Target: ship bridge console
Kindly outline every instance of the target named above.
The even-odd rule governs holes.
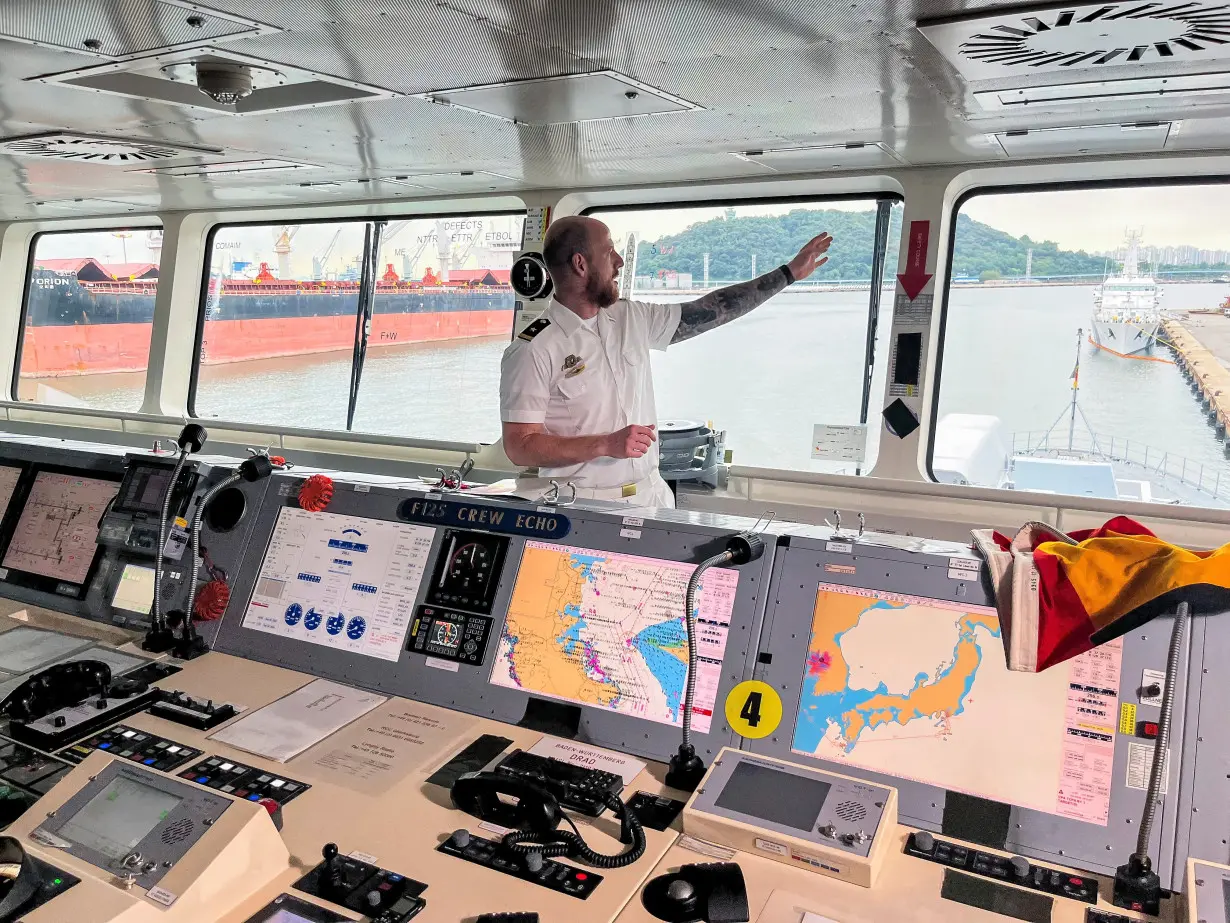
[[[1055,668],[1033,675],[1006,670],[1002,632],[981,559],[964,543],[690,512],[537,501],[313,469],[251,472],[253,461],[182,453],[122,453],[102,446],[6,438],[0,447],[5,506],[0,533],[0,666],[5,724],[0,730],[0,919],[30,923],[129,921],[276,923],[533,920],[655,921],[1052,921],[1225,920],[1228,735],[1220,706],[1230,691],[1215,658],[1230,645],[1230,620],[1197,618],[1165,685],[1171,619],[1161,618]],[[1157,906],[1117,904],[1113,878],[1133,853],[1147,813],[1149,858],[1160,882]],[[1154,810],[1144,810],[1163,693],[1171,697],[1170,745]],[[689,784],[677,771],[683,735],[700,768]]]

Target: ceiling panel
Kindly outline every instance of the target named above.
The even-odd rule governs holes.
[[[214,41],[225,41],[272,31],[260,23],[180,0],[42,0],[38,2],[10,1],[0,5],[0,37],[72,51],[77,54],[112,59]]]
[[[489,174],[499,189],[664,182],[787,174],[815,168],[808,157],[781,160],[778,174],[730,155],[736,151],[865,143],[909,164],[1000,162],[1007,156],[995,136],[1011,130],[1183,119],[1183,131],[1168,135],[1165,151],[1230,146],[1230,99],[1213,95],[1089,101],[1060,109],[981,106],[974,94],[1075,81],[1071,73],[991,67],[968,73],[915,27],[915,20],[974,15],[1000,4],[978,0],[836,0],[571,0],[303,0],[275,5],[259,0],[210,0],[221,14],[270,27],[243,37],[225,36],[221,46],[230,52],[406,95],[290,111],[241,114],[85,91],[31,80],[99,62],[98,56],[0,39],[0,137],[68,130],[117,138],[218,149],[221,153],[200,162],[280,160],[312,165],[311,186],[276,172],[205,178],[135,173],[0,155],[1,210],[14,214],[18,202],[89,199],[92,209],[139,195],[164,208],[209,208],[273,203],[441,195],[441,191],[390,178],[420,174]],[[443,90],[588,73],[613,70],[651,89],[697,104],[699,110],[541,125],[517,124],[410,96]],[[183,40],[183,24],[161,18],[160,8],[188,15],[176,0],[0,0],[7,23],[48,17],[47,7],[80,12],[60,30],[63,45],[74,46],[91,21],[86,10],[109,9],[111,34],[129,41],[97,50],[113,53]],[[1210,55],[1145,55],[1130,64],[1109,62],[1097,79],[1162,78],[1230,70]],[[1045,156],[1079,155],[1077,138],[1056,132],[1048,137]],[[1055,33],[1060,12],[1053,6],[1036,15]],[[1105,142],[1113,152],[1134,150],[1114,137]],[[1018,7],[1011,14],[1024,23],[1033,14]]]

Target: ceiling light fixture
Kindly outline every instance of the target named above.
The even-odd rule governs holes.
[[[245,65],[210,61],[197,63],[196,68],[197,85],[199,90],[217,103],[224,105],[233,105],[240,100],[250,96],[254,88],[251,69]]]

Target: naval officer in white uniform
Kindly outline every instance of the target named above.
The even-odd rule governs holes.
[[[674,507],[674,495],[659,473],[654,396],[649,350],[661,350],[744,315],[795,281],[806,278],[825,261],[831,238],[826,232],[808,242],[790,262],[755,279],[723,288],[684,304],[654,304],[619,299],[618,280],[623,263],[603,222],[580,216],[560,218],[549,226],[542,253],[555,288],[545,313],[518,335],[502,356],[501,407],[503,446],[508,459],[520,467],[538,467],[540,476],[576,484],[580,498],[620,501],[641,506]]]

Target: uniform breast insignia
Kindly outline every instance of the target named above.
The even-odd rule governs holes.
[[[586,367],[583,363],[575,366],[566,372],[564,377],[567,378],[575,377],[584,371]]]
[[[550,320],[546,318],[539,318],[527,326],[517,337],[522,340],[530,341],[550,325]]]
[[[570,354],[564,359],[562,371],[570,370],[579,364],[581,360],[580,357],[574,354]]]

